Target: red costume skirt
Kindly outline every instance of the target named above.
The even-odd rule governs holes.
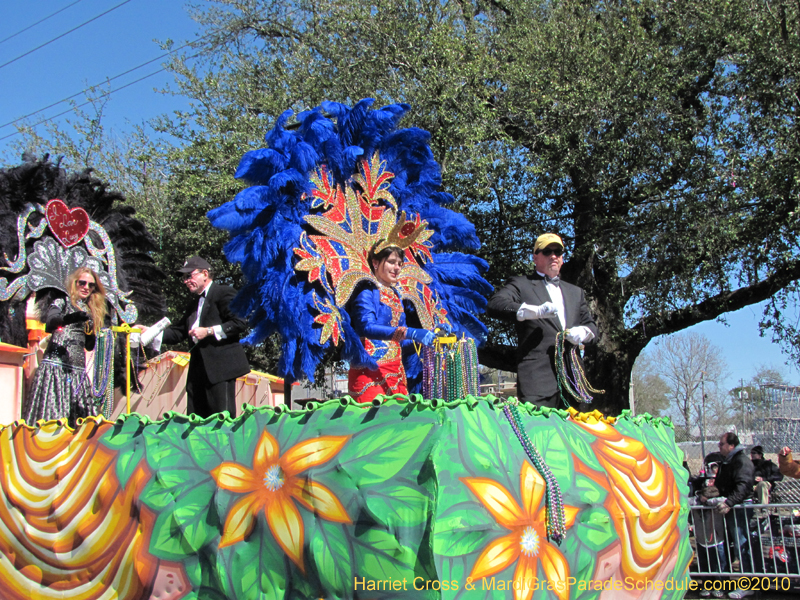
[[[408,394],[405,374],[401,359],[400,358],[380,364],[378,370],[371,370],[363,368],[350,368],[348,381],[349,393],[357,402],[364,403],[372,402],[378,395]]]

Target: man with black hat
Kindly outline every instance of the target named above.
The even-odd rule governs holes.
[[[163,332],[163,343],[176,344],[187,339],[191,340],[191,357],[187,377],[187,414],[195,413],[203,418],[222,411],[228,411],[232,417],[236,415],[235,392],[235,380],[251,371],[239,338],[246,328],[246,321],[233,314],[229,305],[236,293],[234,288],[213,282],[213,267],[200,256],[193,256],[179,269],[185,285],[198,298],[189,303],[182,318]]]
[[[587,304],[583,290],[576,286],[560,281],[559,275],[563,260],[564,245],[560,237],[552,233],[547,233],[538,237],[535,243],[533,258],[536,272],[529,275],[512,277],[488,302],[488,315],[514,322],[518,339],[517,354],[517,377],[518,395],[521,401],[534,403],[540,406],[559,407],[559,393],[555,368],[555,351],[556,333],[566,330],[566,338],[571,344],[580,345],[593,341],[597,335],[597,329]]]

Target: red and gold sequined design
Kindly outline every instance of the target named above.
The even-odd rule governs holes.
[[[377,340],[360,338],[367,352],[380,366],[401,359],[401,343],[404,338],[397,335],[389,340]],[[379,287],[381,304],[390,309],[391,313],[390,325],[399,329],[403,329],[403,335],[405,331],[405,327],[399,327],[400,323],[404,316],[404,311],[402,303],[396,291],[389,287],[381,285]]]
[[[405,372],[400,357],[393,360],[381,361],[377,370],[373,370],[362,368],[351,368],[348,377],[348,383],[350,394],[359,403],[370,403],[379,395],[408,394]]]

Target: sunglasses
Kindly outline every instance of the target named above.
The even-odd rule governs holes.
[[[95,282],[90,282],[83,280],[78,280],[77,279],[76,284],[79,288],[88,287],[88,289],[93,290],[97,287]]]
[[[554,254],[557,258],[558,257],[562,256],[564,250],[559,248],[555,249],[547,248],[542,250],[538,252],[544,255],[544,256],[549,257]]]
[[[194,276],[202,273],[204,271],[198,270],[197,269],[189,273],[187,273],[181,274],[181,281],[186,281],[193,278]]]

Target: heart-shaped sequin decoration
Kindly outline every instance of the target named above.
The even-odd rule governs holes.
[[[53,234],[60,243],[66,248],[76,245],[87,235],[90,224],[88,213],[81,207],[70,209],[61,199],[52,199],[46,204],[45,213],[48,224]]]

